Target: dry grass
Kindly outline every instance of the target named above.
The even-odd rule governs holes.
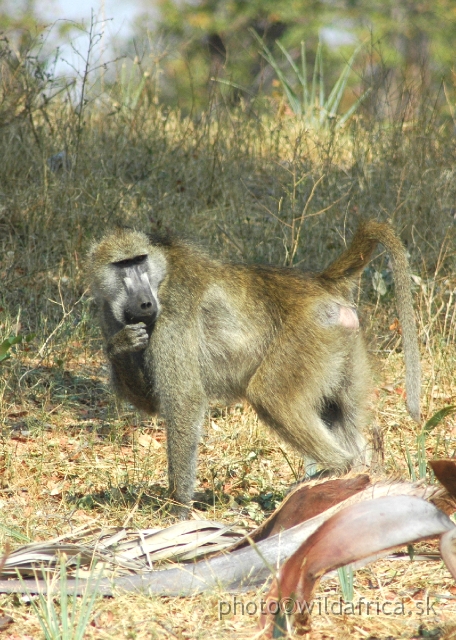
[[[11,359],[0,364],[0,513],[0,543],[15,546],[27,540],[44,540],[96,519],[100,525],[128,525],[143,528],[166,524],[166,462],[164,425],[143,417],[124,406],[117,406],[107,384],[107,371],[84,282],[84,256],[90,240],[120,221],[144,229],[163,226],[197,238],[221,257],[319,269],[332,260],[361,217],[391,218],[406,243],[417,282],[416,295],[424,370],[423,410],[426,417],[456,400],[455,300],[456,272],[454,205],[456,188],[452,126],[424,107],[414,122],[379,125],[365,116],[336,134],[305,130],[290,117],[266,117],[245,106],[230,110],[220,106],[192,121],[158,107],[145,91],[134,110],[105,96],[77,111],[70,102],[59,98],[44,106],[32,82],[25,101],[21,72],[4,86],[0,108],[0,341],[16,334],[36,333],[32,343],[17,347]],[[303,471],[301,458],[259,425],[249,407],[214,407],[207,417],[198,470],[199,516],[253,527],[263,520]],[[405,613],[394,615],[314,615],[310,638],[355,637],[455,637],[455,586],[441,563],[378,562],[355,575],[355,600],[403,602]],[[87,638],[256,638],[257,615],[242,614],[242,607],[219,620],[219,601],[233,602],[232,596],[223,592],[183,599],[119,595],[116,599],[97,600]],[[374,372],[373,421],[381,427],[385,441],[385,473],[408,477],[405,444],[415,458],[417,429],[406,414],[402,394],[404,371],[399,337],[391,327],[395,317],[392,288],[379,299],[372,288],[371,273],[362,278],[360,311],[371,346]],[[0,597],[0,607],[16,621],[5,632],[5,638],[41,637],[38,621],[30,606],[11,596]],[[427,456],[453,456],[456,446],[456,420],[450,416],[426,439]],[[333,578],[321,585],[317,601],[337,601],[341,591]],[[65,149],[72,165],[52,173],[47,158]],[[420,616],[415,602],[429,599],[435,610]],[[261,592],[237,596],[240,603],[260,603]],[[389,278],[386,259],[378,258],[373,268]]]

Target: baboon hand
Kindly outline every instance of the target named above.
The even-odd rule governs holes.
[[[145,323],[141,322],[136,324],[126,325],[118,335],[122,332],[122,341],[125,346],[125,350],[132,352],[138,352],[144,350],[147,346],[149,339]]]
[[[139,352],[145,350],[148,344],[149,336],[146,327],[146,325],[142,322],[135,324],[127,325],[112,337],[108,342],[108,357],[114,357],[129,353]]]

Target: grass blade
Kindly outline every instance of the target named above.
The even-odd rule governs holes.
[[[306,57],[305,46],[305,42],[301,40],[301,66],[302,70],[301,75],[302,79],[303,101],[304,108],[303,109],[304,113],[307,113],[309,106],[309,94],[308,89],[307,70]]]
[[[338,575],[342,593],[343,598],[345,602],[352,602],[354,595],[354,573],[352,565],[348,565],[338,568]]]
[[[319,116],[320,124],[322,124],[326,114],[325,113],[324,103],[325,99],[324,83],[323,64],[323,51],[321,43],[319,43],[318,53],[317,58],[318,62],[319,82],[319,102],[320,114]]]
[[[456,412],[456,405],[449,405],[444,407],[438,411],[427,421],[423,427],[422,433],[427,435],[445,418],[450,415]]]
[[[310,114],[311,120],[313,120],[316,106],[316,93],[317,83],[318,61],[319,55],[321,55],[321,43],[320,41],[317,48],[316,59],[314,65],[312,80],[311,92],[310,101]]]
[[[373,88],[368,88],[358,99],[347,111],[340,119],[337,125],[338,127],[342,127],[353,114],[357,109],[358,107],[371,92]]]

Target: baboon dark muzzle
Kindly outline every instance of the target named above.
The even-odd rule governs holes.
[[[125,319],[127,324],[134,324],[142,322],[149,326],[153,325],[157,317],[157,310],[158,312],[156,301],[153,299],[142,296],[138,296],[135,300],[129,300],[129,302],[125,309]]]
[[[125,318],[127,324],[134,324],[142,322],[149,326],[153,325],[157,317],[158,311],[158,305],[148,278],[147,272],[141,270],[141,265],[136,265],[127,269],[127,275],[124,279],[124,282],[128,297],[124,312]]]

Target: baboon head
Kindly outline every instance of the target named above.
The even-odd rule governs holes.
[[[142,322],[152,328],[161,310],[158,295],[158,288],[166,273],[166,260],[162,252],[154,252],[154,248],[145,234],[124,229],[118,229],[106,242],[103,241],[91,249],[89,265],[92,289],[96,298],[109,306],[116,321],[122,325],[136,324]]]

